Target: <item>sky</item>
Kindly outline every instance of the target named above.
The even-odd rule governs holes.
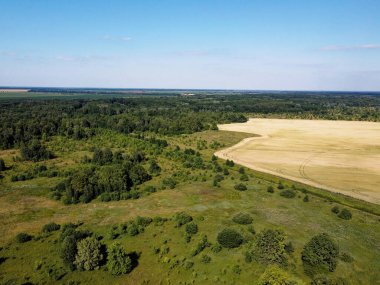
[[[380,91],[380,0],[185,0],[102,0],[0,0],[0,86],[90,87],[119,88],[183,88],[208,89],[293,90],[325,90]]]

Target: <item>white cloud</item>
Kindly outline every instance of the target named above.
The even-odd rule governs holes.
[[[359,50],[371,50],[380,49],[380,44],[365,44],[361,45],[344,46],[340,45],[334,45],[322,47],[321,50],[326,51],[340,51]]]
[[[131,41],[132,39],[132,37],[126,36],[117,36],[105,35],[101,38],[104,40],[109,41]]]

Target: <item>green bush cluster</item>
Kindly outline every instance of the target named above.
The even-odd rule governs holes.
[[[53,232],[54,231],[58,231],[61,227],[60,225],[53,222],[49,223],[43,226],[42,231],[42,232],[47,233]]]
[[[188,214],[185,212],[178,212],[173,218],[174,222],[175,222],[177,227],[180,227],[186,224],[191,222],[193,220],[192,216]]]
[[[337,259],[339,255],[339,249],[337,244],[332,240],[328,234],[323,233],[313,237],[308,243],[306,243],[301,254],[302,259],[306,275],[307,274],[312,276],[318,273],[332,272],[336,269],[337,263]]]
[[[252,224],[253,220],[253,218],[247,213],[237,213],[232,219],[234,223],[245,225]]]
[[[242,191],[246,191],[247,189],[246,185],[245,185],[241,183],[239,184],[237,184],[234,186],[235,190]]]
[[[244,239],[242,235],[234,229],[226,228],[220,232],[218,233],[217,238],[218,243],[223,247],[228,248],[234,248],[238,247],[243,243]]]

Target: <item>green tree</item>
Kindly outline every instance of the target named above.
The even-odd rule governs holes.
[[[267,267],[265,271],[261,276],[259,280],[258,285],[300,285],[304,284],[303,282],[291,277],[288,273],[277,266],[272,265]]]
[[[254,247],[252,255],[260,262],[266,264],[275,263],[283,265],[286,265],[287,261],[285,247],[285,234],[279,230],[269,229],[262,231],[258,234],[256,239],[254,243]]]
[[[4,160],[0,158],[0,171],[2,171],[6,170],[6,168]]]
[[[107,258],[108,256],[107,266],[108,270],[114,275],[126,274],[132,271],[133,267],[131,259],[127,253],[122,247],[120,243],[113,243],[108,249],[107,254],[108,252]]]
[[[218,233],[217,240],[219,244],[223,247],[228,248],[234,248],[238,247],[242,244],[244,240],[242,235],[238,232],[237,231],[232,229],[227,228]]]
[[[103,259],[103,255],[101,252],[101,243],[96,239],[92,237],[88,237],[78,242],[77,249],[77,253],[74,264],[76,265],[78,269],[83,270],[92,270],[99,269],[100,264]]]
[[[339,249],[337,244],[330,238],[328,234],[323,233],[313,237],[308,243],[306,243],[301,254],[302,259],[305,271],[309,275],[313,276],[317,273],[332,272],[336,269],[337,263],[337,259],[339,255]]]

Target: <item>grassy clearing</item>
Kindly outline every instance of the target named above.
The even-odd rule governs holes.
[[[215,174],[212,170],[188,170],[187,179],[179,182],[175,189],[162,190],[136,200],[118,201],[105,203],[97,200],[90,203],[66,206],[49,198],[49,188],[55,185],[60,178],[50,178],[42,177],[20,182],[10,182],[9,178],[15,170],[30,167],[23,162],[12,162],[17,152],[1,153],[11,169],[7,171],[0,187],[0,226],[1,246],[0,257],[5,259],[0,265],[0,283],[17,284],[27,282],[53,284],[67,284],[71,281],[96,284],[178,284],[188,282],[199,284],[252,284],[264,271],[266,267],[256,262],[246,264],[244,254],[247,244],[235,249],[225,249],[215,254],[209,246],[199,255],[192,257],[190,253],[205,234],[212,244],[216,244],[217,234],[227,226],[239,231],[249,240],[255,237],[248,230],[248,225],[239,225],[231,220],[235,215],[242,212],[250,214],[253,219],[253,226],[256,232],[269,228],[278,228],[284,230],[288,240],[294,244],[295,252],[290,256],[291,265],[288,269],[292,274],[309,283],[309,278],[304,274],[300,257],[303,245],[313,236],[326,231],[339,245],[342,252],[347,252],[355,259],[351,264],[339,261],[337,270],[329,276],[343,278],[350,284],[375,284],[380,278],[378,268],[380,252],[380,222],[377,216],[352,208],[353,218],[347,222],[331,212],[331,208],[336,205],[343,207],[338,202],[362,203],[330,192],[332,199],[328,199],[316,189],[281,179],[285,189],[296,188],[296,198],[288,199],[280,195],[282,190],[278,189],[279,178],[245,169],[249,180],[245,182],[248,191],[235,191],[233,186],[240,182],[239,164],[229,168],[230,174],[214,188],[212,181]],[[103,270],[89,272],[67,271],[59,257],[59,231],[44,236],[41,232],[42,226],[52,221],[62,224],[68,222],[83,222],[82,228],[91,230],[104,237],[102,241],[108,245],[112,243],[108,233],[111,227],[125,222],[138,216],[162,216],[170,219],[176,212],[185,211],[192,215],[200,230],[187,244],[185,240],[185,227],[176,228],[174,221],[170,220],[162,226],[149,225],[144,232],[134,237],[123,235],[117,238],[128,252],[134,251],[141,253],[138,266],[128,275],[116,277]],[[47,162],[61,170],[74,169],[83,155],[87,154],[92,145],[102,145],[106,138],[101,136],[85,142],[56,138],[48,144],[58,153],[58,158]],[[206,141],[208,146],[215,141],[219,142],[217,148],[228,147],[252,135],[241,133],[209,131],[190,135],[169,137],[170,144],[196,148],[200,141]],[[173,162],[160,157],[158,162],[163,168],[163,177],[179,170]],[[23,244],[17,244],[13,239],[18,232],[27,232],[39,238]],[[116,148],[128,148],[120,142],[128,139],[120,135],[110,147]],[[209,147],[200,151],[204,159],[209,159],[215,150]],[[170,251],[162,255],[153,253],[156,247],[162,250],[168,246]],[[300,188],[306,188],[310,202],[303,202],[304,195]],[[203,254],[211,257],[210,263],[202,263]],[[267,193],[268,186],[274,187],[274,193]],[[154,178],[149,184],[159,184],[158,178]],[[190,268],[186,268],[187,261],[195,264]],[[56,275],[62,274],[62,279],[55,281]],[[241,269],[240,275],[234,268],[238,265]],[[224,161],[218,161],[224,167]],[[199,178],[206,177],[206,182]]]

